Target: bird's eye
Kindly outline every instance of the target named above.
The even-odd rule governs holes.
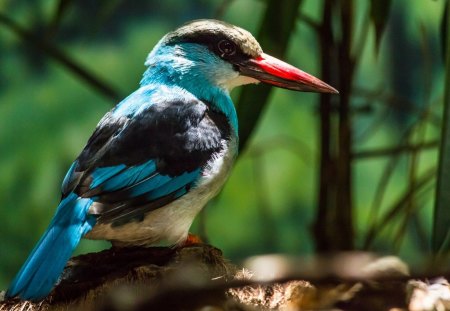
[[[218,44],[218,48],[221,57],[234,55],[236,51],[236,46],[231,42],[227,40],[221,40]]]

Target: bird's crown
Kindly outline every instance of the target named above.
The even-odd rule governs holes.
[[[260,56],[263,52],[259,44],[251,33],[241,28],[221,21],[209,19],[201,19],[192,21],[167,34],[164,40],[164,44],[174,44],[184,42],[196,43],[205,45],[211,50],[222,58],[229,59],[240,57],[241,58],[256,57]]]

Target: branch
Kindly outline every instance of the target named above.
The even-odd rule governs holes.
[[[301,12],[300,12],[298,16],[298,19],[303,22],[310,27],[319,34],[322,29],[322,27],[320,23],[315,20],[311,17]]]
[[[414,103],[403,97],[395,94],[384,93],[384,91],[373,90],[369,90],[362,88],[357,87],[353,89],[352,97],[361,97],[375,103],[379,103],[386,106],[390,108],[395,107],[400,110],[413,113],[421,116],[424,112],[424,108],[420,107]],[[432,112],[429,107],[426,108],[427,117],[425,120],[435,127],[439,127],[440,124],[442,124],[442,117],[437,114]],[[435,102],[437,104],[441,102],[442,98],[440,98]],[[435,104],[434,100],[429,106],[433,106]]]
[[[209,245],[200,244],[177,249],[165,248],[113,248],[97,253],[93,253],[76,257],[71,260],[62,276],[62,280],[48,298],[39,302],[20,301],[15,299],[0,302],[0,311],[86,310],[116,311],[171,310],[204,310],[209,309],[229,311],[284,310],[328,310],[345,305],[345,310],[364,310],[371,311],[386,310],[388,306],[404,308],[407,300],[405,296],[405,288],[410,278],[429,278],[437,276],[449,277],[448,271],[437,271],[426,274],[408,275],[409,266],[394,256],[378,257],[372,254],[358,252],[312,257],[266,256],[257,256],[247,260],[247,266],[254,274],[245,269],[237,271],[222,255],[221,251]]]
[[[366,150],[354,152],[352,155],[352,159],[358,159],[356,160],[378,157],[397,155],[401,153],[413,153],[419,151],[424,151],[430,149],[436,149],[439,145],[439,141],[435,140],[437,141],[432,141],[418,144],[414,144],[395,147],[382,148],[371,150]]]
[[[0,12],[0,24],[3,25],[25,42],[33,44],[37,48],[43,51],[51,58],[62,65],[87,84],[101,94],[116,103],[123,98],[114,88],[99,78],[93,73],[86,68],[79,64],[71,57],[56,46],[47,41],[37,37],[31,32],[24,28],[4,14]]]

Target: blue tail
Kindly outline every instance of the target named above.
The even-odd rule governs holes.
[[[47,230],[41,238],[16,276],[6,293],[6,297],[19,297],[26,300],[38,300],[47,296],[57,281],[72,253],[83,235],[90,231],[95,223],[95,219],[88,216],[88,209],[92,203],[92,199],[80,198],[75,194],[71,193],[61,202],[52,221]]]

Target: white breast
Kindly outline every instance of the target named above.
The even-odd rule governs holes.
[[[98,224],[85,237],[91,239],[103,239],[112,241],[114,245],[126,246],[135,245],[144,245],[167,244],[172,245],[179,244],[185,241],[190,227],[195,217],[211,198],[218,194],[229,175],[237,153],[237,139],[234,138],[229,141],[223,141],[223,147],[222,151],[209,161],[202,173],[202,177],[194,187],[185,195],[163,207],[146,214],[144,220],[139,222],[133,222],[117,227],[112,228],[110,224]]]

